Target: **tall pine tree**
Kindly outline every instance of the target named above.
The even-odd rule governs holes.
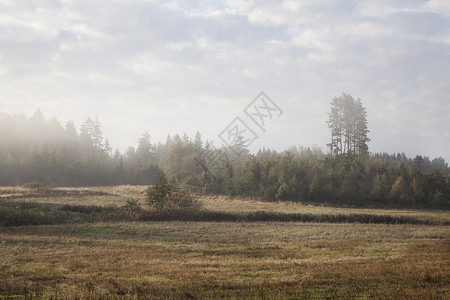
[[[357,156],[361,156],[368,153],[368,142],[371,140],[366,136],[369,132],[367,125],[367,114],[360,99],[355,100],[351,95],[343,93],[341,96],[333,98],[331,102],[331,111],[328,119],[327,124],[331,131],[331,140],[328,145],[330,149],[330,153],[335,156],[341,154],[348,154]]]

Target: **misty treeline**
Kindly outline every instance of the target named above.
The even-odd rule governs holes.
[[[155,162],[151,159],[154,154],[154,147],[150,142],[149,135],[145,133],[139,141],[139,145],[137,149],[130,147],[124,155],[117,150],[113,153],[108,139],[104,138],[100,123],[97,118],[88,117],[77,131],[74,123],[70,121],[64,126],[54,117],[47,120],[39,109],[32,116],[28,118],[24,115],[10,115],[0,112],[0,185],[21,185],[27,182],[34,181],[59,186],[82,186],[132,184],[149,184],[162,172]]]
[[[186,135],[168,136],[164,143],[155,143],[146,131],[137,142],[137,147],[130,147],[123,153],[111,149],[108,139],[103,136],[100,122],[95,118],[89,118],[77,129],[72,121],[62,126],[56,118],[46,119],[39,110],[30,117],[0,113],[0,185],[21,185],[27,182],[36,181],[58,186],[84,186],[129,184],[150,185],[163,172],[170,181],[206,194],[220,194],[258,198],[270,201],[292,201],[357,206],[397,207],[450,208],[450,168],[443,158],[430,159],[420,156],[409,158],[403,154],[369,153],[364,145],[343,139],[342,152],[333,150],[332,155],[324,153],[318,148],[293,147],[283,152],[263,149],[251,155],[242,142],[231,147],[215,148],[197,133],[193,138]]]

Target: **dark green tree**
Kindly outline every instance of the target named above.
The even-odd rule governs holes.
[[[332,155],[347,154],[358,156],[366,155],[368,152],[368,142],[371,140],[366,136],[369,132],[367,125],[367,115],[360,99],[356,100],[350,95],[344,93],[339,97],[333,98],[331,102],[331,111],[327,120],[327,124],[331,132],[331,140],[328,146]]]
[[[154,184],[147,189],[146,194],[147,201],[150,206],[158,210],[162,210],[167,205],[173,190],[172,184],[168,181],[166,176],[162,173],[156,180]]]

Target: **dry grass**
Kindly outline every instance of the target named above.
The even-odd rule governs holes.
[[[41,192],[21,187],[0,187],[0,201],[23,201],[40,203],[57,204],[86,205],[101,205],[99,206],[115,205],[119,206],[125,204],[130,197],[134,197],[140,199],[144,199],[146,186],[116,186],[114,187],[85,187],[81,188],[61,187],[50,189],[49,191]]]
[[[400,298],[450,298],[450,248],[448,228],[439,226],[327,224],[279,223],[205,223],[159,222],[155,223],[132,223],[50,226],[42,226],[19,228],[3,228],[0,234],[0,294],[12,296],[34,293],[48,298],[82,298],[143,297],[162,298],[281,298],[285,297]]]
[[[203,206],[207,209],[215,211],[236,212],[245,212],[268,211],[284,213],[296,213],[319,214],[357,214],[380,215],[387,215],[399,217],[413,217],[422,220],[427,220],[439,222],[450,222],[450,212],[439,210],[421,210],[405,209],[401,210],[395,209],[379,209],[357,208],[343,208],[322,206],[318,206],[293,202],[266,202],[249,199],[230,198],[225,196],[202,196]]]
[[[0,227],[0,298],[16,297],[62,299],[147,298],[165,299],[215,298],[258,298],[269,299],[288,298],[307,299],[311,298],[450,299],[450,226],[387,225],[381,224],[341,224],[285,222],[175,222],[118,222],[10,227]],[[143,201],[144,187],[121,186],[112,188],[102,187],[85,189],[61,188],[55,193],[41,195],[22,188],[0,188],[1,203],[24,201],[56,204],[79,210],[93,208],[123,205],[131,197]],[[204,197],[201,202],[211,211],[240,213],[262,211],[321,214],[364,214],[406,216],[442,222],[449,220],[449,213],[413,210],[398,211],[317,207],[291,203],[269,203],[250,200]]]
[[[398,217],[410,217],[425,221],[433,221],[439,223],[450,222],[450,212],[439,210],[420,210],[406,209],[402,210],[392,209],[366,209],[342,208],[308,205],[292,202],[265,202],[249,199],[234,199],[224,196],[201,196],[200,199],[204,208],[208,210],[214,211],[236,213],[266,211],[282,213],[330,214],[356,214],[379,215],[386,215]],[[76,188],[55,188],[56,193],[48,195],[40,195],[28,189],[17,187],[0,187],[0,201],[22,201],[55,204],[86,205],[111,206],[123,206],[130,197],[139,200],[141,204],[145,206],[145,191],[148,186],[138,186],[122,185],[124,186],[104,187]]]

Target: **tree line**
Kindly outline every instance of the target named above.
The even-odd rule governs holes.
[[[0,112],[0,185],[21,185],[27,182],[36,181],[58,186],[83,186],[129,184],[150,184],[162,170],[149,158],[153,149],[147,133],[140,139],[137,149],[130,147],[124,155],[117,150],[113,153],[108,139],[104,138],[99,119],[89,117],[85,120],[78,131],[72,121],[62,126],[56,118],[46,119],[39,109],[29,119],[24,115],[10,115]]]
[[[99,119],[88,117],[78,130],[72,121],[62,126],[56,118],[46,119],[39,110],[30,117],[0,113],[0,185],[22,185],[27,182],[38,181],[57,186],[82,186],[130,184],[137,185],[150,185],[163,173],[176,186],[191,192],[249,197],[273,201],[293,201],[336,205],[390,207],[450,208],[450,168],[443,158],[430,159],[420,156],[409,158],[404,154],[368,153],[367,123],[361,102],[344,94],[338,102],[333,99],[328,125],[333,133],[329,153],[325,153],[319,148],[294,147],[281,152],[264,148],[251,155],[244,144],[236,142],[233,149],[223,146],[217,148],[207,141],[203,141],[199,132],[192,138],[186,135],[168,136],[165,142],[154,143],[147,131],[137,140],[137,147],[129,147],[122,153],[118,150],[112,151],[108,139],[103,136]],[[339,122],[333,119],[339,117]]]

